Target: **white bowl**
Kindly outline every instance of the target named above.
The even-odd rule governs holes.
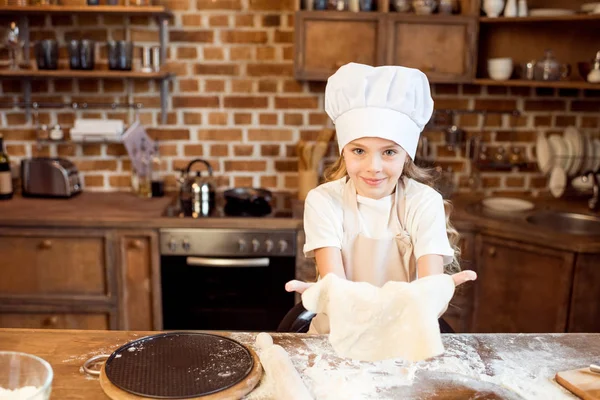
[[[24,353],[8,351],[0,351],[0,397],[13,398],[27,400],[48,400],[50,396],[53,377],[53,372],[52,368],[48,362],[36,356]]]
[[[499,16],[502,12],[504,8],[504,0],[484,0],[483,3],[483,9],[488,17],[494,18]]]
[[[495,80],[505,80],[509,79],[512,74],[513,68],[513,62],[511,58],[494,58],[488,60],[488,73],[491,78]]]

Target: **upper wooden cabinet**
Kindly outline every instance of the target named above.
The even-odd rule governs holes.
[[[295,40],[295,77],[300,80],[324,81],[341,66],[351,61],[371,65],[400,65],[418,68],[424,71],[432,82],[466,82],[472,80],[474,75],[476,36],[476,18],[468,16],[443,16],[439,15],[425,16],[375,12],[334,12],[300,11],[296,13]]]
[[[386,63],[390,65],[401,65],[407,67],[416,68],[426,73],[431,82],[469,82],[474,76],[475,69],[476,23],[475,19],[470,17],[450,16],[429,16],[423,17],[411,15],[396,14],[387,16],[387,40]]]
[[[338,12],[333,13],[311,12],[299,12],[296,16],[295,38],[296,42],[295,53],[295,75],[298,80],[325,80],[342,65],[351,62],[355,62],[372,65],[380,65],[384,63],[384,54],[385,42],[384,23],[377,13],[360,13]]]

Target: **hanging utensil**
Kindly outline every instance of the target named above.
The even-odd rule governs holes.
[[[327,151],[329,146],[328,142],[318,141],[315,145],[313,152],[311,161],[312,163],[311,168],[314,169],[318,169],[319,164],[322,159],[325,155]]]
[[[311,169],[312,167],[312,154],[314,147],[315,143],[309,142],[305,144],[303,151],[304,163],[306,167],[306,168],[303,169]]]

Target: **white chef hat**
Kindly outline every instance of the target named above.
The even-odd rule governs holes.
[[[400,145],[413,160],[414,158],[420,134],[431,117],[433,110],[433,104],[428,80],[424,73],[416,69],[397,66],[386,66],[376,67],[355,63],[350,63],[341,67],[328,79],[325,92],[325,110],[334,123],[340,152],[347,143],[362,137],[377,137],[390,140]]]

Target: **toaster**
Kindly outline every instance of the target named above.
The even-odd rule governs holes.
[[[60,197],[69,198],[81,192],[82,188],[78,171],[73,163],[65,159],[59,158],[55,158],[37,157],[39,158],[23,159],[21,163],[22,192],[22,196],[48,197]]]

